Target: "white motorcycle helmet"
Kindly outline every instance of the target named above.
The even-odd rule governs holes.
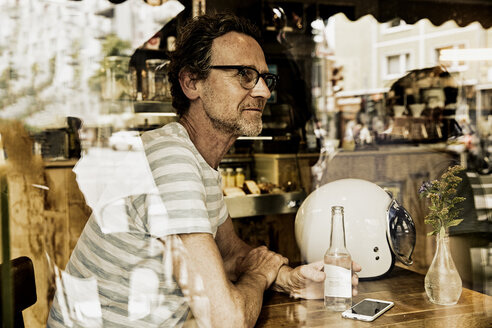
[[[395,257],[407,266],[412,264],[411,256],[415,247],[416,235],[415,227],[412,219],[406,210],[382,188],[371,182],[359,179],[342,179],[325,184],[314,191],[307,197],[298,210],[295,221],[295,232],[296,240],[301,252],[302,259],[307,263],[323,260],[324,254],[329,247],[331,224],[331,206],[344,206],[346,245],[354,261],[361,265],[362,271],[358,274],[360,278],[374,279],[384,276],[393,268]]]

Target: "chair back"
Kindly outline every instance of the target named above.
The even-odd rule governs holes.
[[[24,328],[24,324],[22,312],[25,309],[36,303],[37,299],[35,280],[34,269],[33,264],[30,258],[24,256],[11,260],[11,271],[13,302],[14,324],[14,328]],[[3,317],[2,308],[0,305],[0,317]],[[0,278],[0,296],[1,294],[1,276]]]

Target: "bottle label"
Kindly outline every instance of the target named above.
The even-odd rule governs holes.
[[[352,290],[351,279],[351,270],[340,267],[335,265],[325,264],[324,267],[324,271],[326,275],[324,291],[324,295],[330,297],[342,297],[347,298],[351,297]]]

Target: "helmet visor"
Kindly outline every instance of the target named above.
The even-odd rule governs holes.
[[[398,259],[399,260],[406,265],[411,265],[413,262],[411,256],[414,250],[416,239],[416,232],[414,222],[409,214],[397,201],[393,199],[387,211],[387,233],[388,241],[393,252]]]

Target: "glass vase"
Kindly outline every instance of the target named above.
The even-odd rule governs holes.
[[[460,297],[462,290],[462,281],[452,258],[449,245],[449,237],[447,231],[441,230],[441,232],[436,235],[436,251],[433,259],[425,278],[425,289],[429,300],[433,303],[441,305],[452,305],[457,303]]]

